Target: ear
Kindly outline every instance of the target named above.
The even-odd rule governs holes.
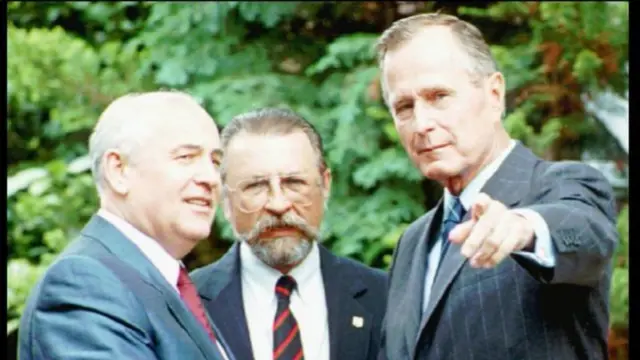
[[[233,220],[233,214],[231,208],[230,200],[229,199],[228,194],[224,193],[223,192],[222,202],[224,215],[228,222],[233,223],[232,218]]]
[[[327,166],[326,168],[322,174],[322,178],[324,186],[324,194],[325,201],[329,199],[331,189],[331,185],[332,177],[331,171]]]
[[[124,196],[128,194],[130,187],[130,174],[126,159],[118,150],[108,150],[103,156],[102,166],[103,166],[104,177],[107,184],[114,192]]]
[[[504,76],[500,72],[496,72],[490,76],[487,83],[488,85],[489,105],[494,109],[497,114],[496,118],[501,122],[501,115],[505,110],[505,85]]]

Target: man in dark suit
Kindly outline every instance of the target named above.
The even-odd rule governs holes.
[[[324,161],[321,140],[314,128],[300,116],[290,111],[275,109],[265,109],[236,116],[224,129],[221,136],[224,153],[222,172],[224,210],[239,241],[219,261],[195,271],[192,276],[207,309],[227,340],[231,349],[239,359],[273,360],[300,359],[336,360],[340,359],[361,360],[376,358],[387,290],[386,275],[383,271],[367,267],[352,260],[334,255],[319,243],[319,228],[330,192],[331,174]]]
[[[218,167],[221,155],[217,128],[210,116],[188,95],[177,92],[154,92],[128,95],[115,100],[102,114],[90,139],[89,153],[100,199],[100,208],[81,232],[50,267],[31,293],[21,320],[19,336],[19,358],[23,360],[150,359],[230,360],[234,358],[203,309],[196,290],[180,260],[202,239],[208,236],[219,198],[220,182]]]
[[[395,251],[390,276],[388,304],[383,330],[381,355],[391,360],[416,359],[506,359],[605,359],[607,355],[608,305],[612,257],[617,241],[613,192],[599,171],[578,162],[553,162],[541,160],[521,144],[511,139],[503,126],[505,83],[480,32],[472,25],[453,16],[441,14],[422,14],[400,20],[383,33],[378,44],[384,98],[406,151],[423,175],[444,186],[444,195],[436,207],[412,223],[400,238]]]

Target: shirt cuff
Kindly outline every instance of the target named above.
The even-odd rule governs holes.
[[[533,252],[525,250],[514,252],[514,253],[532,260],[544,267],[551,268],[555,267],[555,254],[554,254],[548,225],[542,216],[534,210],[526,209],[513,209],[512,211],[524,217],[532,223],[533,225],[535,235],[534,240],[534,247]]]

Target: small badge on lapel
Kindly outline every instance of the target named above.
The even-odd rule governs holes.
[[[364,319],[361,317],[357,316],[353,316],[352,321],[352,325],[357,328],[362,328],[364,323]]]

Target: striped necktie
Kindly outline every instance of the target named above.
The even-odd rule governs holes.
[[[451,208],[447,212],[446,216],[443,222],[442,242],[442,246],[441,259],[443,258],[451,242],[448,239],[449,234],[452,229],[461,222],[466,212],[459,198],[460,197],[453,197],[453,202]]]
[[[291,293],[296,288],[296,282],[291,276],[281,276],[276,284],[275,292],[277,299],[277,308],[273,326],[273,360],[300,360],[304,359],[299,327],[295,318],[289,307]]]

